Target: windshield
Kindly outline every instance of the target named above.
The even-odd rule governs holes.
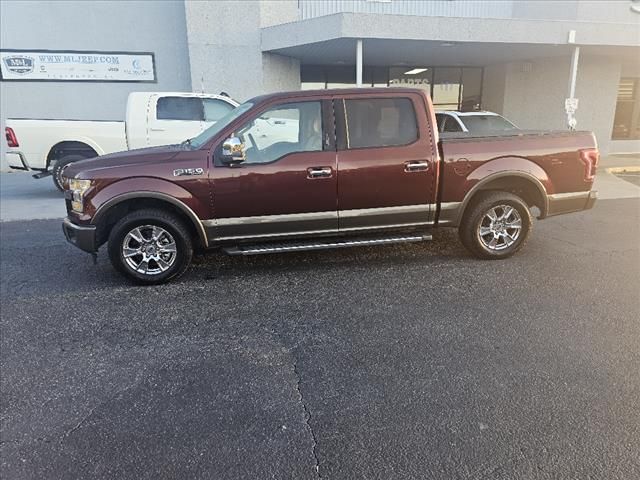
[[[237,118],[253,107],[253,103],[247,102],[240,105],[223,116],[212,125],[197,136],[191,139],[189,143],[194,147],[198,148],[207,142],[229,124]]]
[[[508,131],[517,130],[517,127],[504,118],[498,115],[471,115],[467,116],[460,116],[460,118],[470,133],[484,133],[500,131]]]

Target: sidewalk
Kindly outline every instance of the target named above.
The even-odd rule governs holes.
[[[607,171],[607,169],[625,167],[631,167],[640,168],[640,155],[611,155],[600,159],[596,178],[593,189],[598,191],[599,199],[605,200],[610,199],[633,198],[640,198],[640,187],[624,180]]]
[[[619,155],[611,155],[601,158],[598,167],[599,171],[609,168],[625,167],[629,166],[636,167],[640,167],[640,154],[621,154]]]
[[[66,214],[64,196],[54,185],[50,177],[38,180],[32,178],[31,173],[25,172],[16,172],[14,173],[0,173],[0,221],[47,219],[63,218]]]

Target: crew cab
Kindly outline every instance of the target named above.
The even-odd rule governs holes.
[[[436,120],[439,133],[458,132],[469,132],[475,134],[481,134],[491,132],[506,132],[519,129],[514,124],[502,116],[496,113],[487,111],[470,111],[466,112],[454,111],[436,111]]]
[[[199,135],[181,144],[112,154],[67,165],[63,172],[68,216],[62,224],[67,241],[93,255],[105,242],[112,265],[126,276],[142,283],[159,283],[177,277],[187,269],[194,250],[220,249],[233,256],[430,240],[433,228],[456,227],[463,245],[478,258],[500,260],[516,253],[526,242],[532,227],[532,211],[539,218],[592,208],[597,196],[592,189],[599,154],[592,132],[514,132],[476,136],[466,133],[440,140],[430,97],[421,89],[358,89],[303,91],[265,95],[243,103]]]
[[[198,93],[170,92],[133,92],[128,95],[125,121],[97,121],[11,118],[6,121],[5,134],[8,146],[7,163],[13,169],[39,172],[33,177],[41,178],[52,174],[55,185],[62,191],[61,172],[63,167],[70,163],[80,160],[119,151],[176,143],[199,134],[239,104],[227,96]]]

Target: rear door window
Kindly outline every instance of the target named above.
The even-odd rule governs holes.
[[[418,140],[418,130],[416,116],[412,101],[408,98],[386,98],[345,99],[346,134],[347,148],[351,149],[358,148],[370,148],[408,145]]]

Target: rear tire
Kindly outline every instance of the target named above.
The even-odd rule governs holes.
[[[108,240],[108,251],[111,262],[115,269],[130,279],[141,284],[159,284],[181,276],[187,269],[191,262],[193,254],[193,245],[191,235],[181,219],[169,212],[157,209],[145,209],[131,212],[118,221],[111,231]]]
[[[81,160],[88,158],[82,155],[77,154],[73,154],[64,156],[57,160],[55,162],[52,168],[52,175],[54,184],[60,191],[64,190],[62,179],[62,171],[66,165]]]
[[[532,226],[532,218],[528,206],[519,196],[506,192],[493,191],[491,192],[481,193],[477,200],[465,214],[459,228],[459,236],[462,243],[474,256],[483,259],[502,259],[510,257],[524,246],[531,232]]]

